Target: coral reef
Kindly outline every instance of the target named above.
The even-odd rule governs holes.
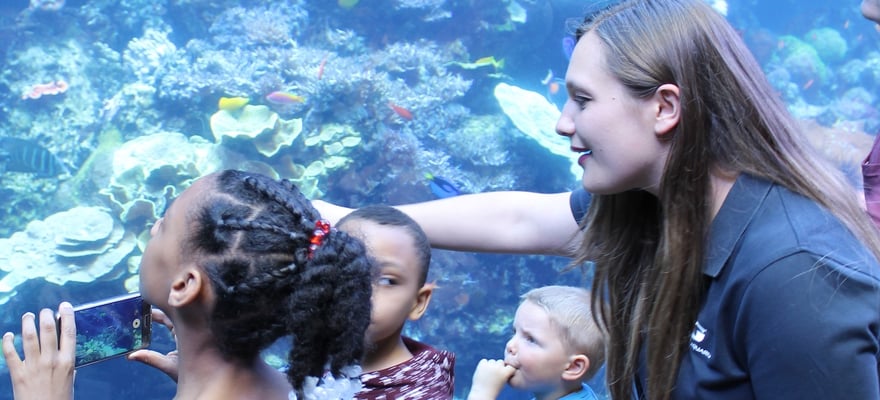
[[[533,139],[540,145],[552,153],[572,160],[572,172],[575,177],[581,176],[582,172],[576,161],[576,156],[571,152],[568,140],[555,132],[554,128],[561,112],[541,94],[529,91],[504,83],[499,83],[495,89],[495,96],[504,112],[521,132]]]
[[[5,121],[0,122],[0,131],[16,132],[14,136],[38,141],[68,164],[76,165],[89,154],[81,144],[91,139],[86,135],[94,126],[102,103],[101,94],[106,88],[119,87],[112,80],[120,68],[111,64],[112,57],[118,59],[118,55],[99,43],[83,43],[71,38],[60,38],[53,42],[23,43],[9,51],[7,68],[0,72],[0,85],[5,86],[18,95],[31,92],[35,84],[64,81],[64,94],[25,100],[17,107],[9,109]],[[15,104],[10,98],[0,95],[0,99]]]
[[[836,126],[832,127],[823,126],[814,120],[805,120],[800,122],[806,136],[812,145],[823,155],[846,174],[855,187],[860,188],[862,183],[861,174],[861,165],[867,154],[866,149],[870,149],[875,137],[866,133],[860,127],[850,123],[840,123]]]
[[[848,48],[848,44],[839,31],[828,27],[823,27],[810,30],[804,37],[804,41],[814,48],[817,54],[825,63],[832,64],[839,62],[845,58]]]
[[[180,133],[164,132],[136,138],[124,143],[114,152],[109,180],[99,192],[106,197],[121,221],[126,224],[144,223],[158,219],[166,207],[168,201],[174,198],[187,187],[196,178],[219,169],[219,163],[216,159],[215,145],[196,137],[188,138]]]
[[[69,210],[54,214],[42,221],[38,220],[29,223],[25,231],[16,233],[7,239],[0,239],[0,269],[8,273],[0,280],[0,305],[16,294],[16,287],[30,279],[42,279],[57,285],[64,285],[67,281],[82,282],[91,282],[108,276],[115,277],[112,273],[117,266],[135,247],[134,235],[126,232],[122,224],[104,209],[93,207],[76,207]]]
[[[302,119],[283,120],[279,118],[278,114],[272,111],[268,107],[260,105],[256,106],[246,105],[240,109],[231,111],[227,110],[220,110],[211,116],[210,124],[215,140],[219,143],[225,138],[232,138],[243,137],[248,139],[255,147],[258,152],[267,158],[271,158],[283,148],[290,146],[302,131]]]
[[[138,287],[137,268],[150,226],[173,198],[197,177],[220,168],[241,168],[295,181],[307,195],[351,206],[373,203],[400,203],[432,199],[425,173],[444,177],[465,193],[498,190],[562,191],[577,185],[581,171],[571,160],[567,142],[552,131],[559,110],[541,94],[552,89],[539,83],[549,70],[559,73],[567,61],[560,42],[569,36],[566,19],[583,11],[579,2],[541,0],[461,1],[433,0],[394,0],[343,7],[336,1],[292,0],[112,0],[68,1],[58,10],[40,6],[64,2],[40,0],[22,11],[7,3],[0,6],[0,124],[0,135],[38,142],[72,168],[70,180],[5,171],[0,191],[8,206],[0,214],[2,236],[25,235],[29,223],[42,224],[52,214],[86,204],[102,211],[74,215],[106,231],[107,214],[114,220],[112,233],[87,245],[84,239],[46,240],[45,247],[21,250],[76,261],[42,279],[21,264],[0,273],[5,316],[18,314],[8,307],[26,306],[85,288],[68,276],[88,276],[88,290],[133,291]],[[880,54],[870,41],[877,33],[853,10],[786,0],[775,2],[744,0],[739,2],[709,1],[740,27],[775,88],[804,125],[807,138],[853,178],[874,132],[880,129],[875,93],[880,92]],[[431,277],[440,283],[429,315],[406,331],[440,347],[502,349],[518,294],[537,285],[563,282],[586,283],[590,276],[558,275],[566,260],[541,257],[491,257],[438,252]],[[107,273],[87,260],[105,257],[77,252],[99,251],[118,236],[120,227],[125,232],[118,244],[129,249]],[[459,375],[467,379],[481,353],[464,351],[459,359]],[[217,107],[221,97],[246,98],[246,107]],[[266,96],[277,91],[298,99],[279,104]],[[486,291],[484,282],[496,282],[504,291]],[[772,10],[772,21],[758,18],[758,10]],[[49,263],[27,262],[41,270]]]
[[[804,84],[807,82],[813,81],[815,85],[828,82],[831,78],[831,74],[828,68],[816,49],[807,43],[793,36],[782,36],[780,39],[780,49],[775,56],[779,58],[781,65],[787,70],[794,81]]]
[[[176,47],[168,38],[169,32],[167,26],[164,30],[154,29],[147,29],[141,37],[136,37],[129,42],[122,54],[124,63],[127,70],[132,73],[137,81],[149,84],[153,83],[157,70],[165,64],[169,58],[173,57],[177,51]]]

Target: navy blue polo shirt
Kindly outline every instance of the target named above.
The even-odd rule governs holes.
[[[725,200],[711,227],[705,271],[709,286],[683,358],[673,399],[880,399],[880,268],[876,259],[836,218],[814,202],[774,184],[742,173]],[[641,387],[645,388],[643,369]]]

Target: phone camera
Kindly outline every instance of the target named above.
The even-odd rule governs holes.
[[[139,319],[134,319],[132,323],[133,328],[138,329],[136,328],[140,328],[141,324],[141,320]]]

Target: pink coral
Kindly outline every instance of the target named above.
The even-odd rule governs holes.
[[[57,80],[57,81],[41,84],[36,84],[32,85],[30,90],[22,95],[22,99],[37,99],[44,95],[57,95],[66,92],[69,87],[68,83],[63,80]]]

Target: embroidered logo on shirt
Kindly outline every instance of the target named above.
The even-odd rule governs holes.
[[[695,327],[691,335],[691,339],[696,342],[698,343],[702,342],[705,338],[706,334],[706,330],[698,321],[695,323]]]
[[[695,327],[691,335],[691,340],[690,347],[693,351],[707,359],[712,359],[712,354],[707,349],[703,348],[700,344],[706,339],[707,335],[707,329],[705,328],[698,321],[695,323]]]

